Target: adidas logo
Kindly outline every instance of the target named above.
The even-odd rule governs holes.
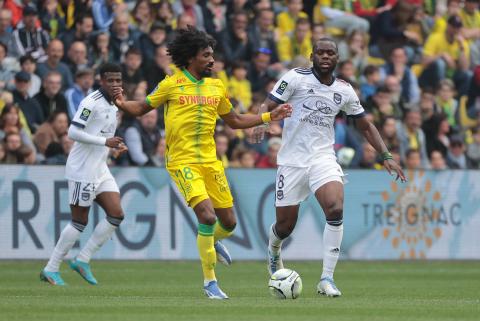
[[[314,94],[314,93],[313,89],[309,89],[307,92],[307,94]]]
[[[338,248],[334,248],[329,252],[334,253],[339,253],[340,251],[340,249]]]

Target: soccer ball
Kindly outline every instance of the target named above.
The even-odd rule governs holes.
[[[288,269],[280,269],[273,274],[270,278],[269,283],[269,290],[272,296],[276,297],[280,299],[295,299],[299,297],[302,291],[302,281],[298,273],[292,270]]]

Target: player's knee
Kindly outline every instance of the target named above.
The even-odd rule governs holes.
[[[200,224],[213,225],[216,223],[217,218],[214,211],[211,207],[206,204],[202,203],[200,203],[194,209],[196,214]]]
[[[281,222],[277,222],[275,226],[275,232],[277,236],[281,239],[285,239],[286,238],[293,232],[295,225],[296,224],[290,224],[292,223],[288,221],[285,221]]]
[[[326,217],[327,221],[342,221],[343,219],[343,208],[342,206],[337,204],[333,204],[332,206],[328,208]]]
[[[106,218],[107,221],[112,225],[116,227],[118,227],[122,222],[124,218],[124,217],[123,213],[119,213],[119,215],[114,215],[116,216],[111,215],[107,215]]]
[[[233,215],[233,217],[225,219],[221,221],[221,225],[226,229],[230,231],[233,231],[235,229],[237,222],[236,223],[236,219]]]
[[[208,214],[202,215],[204,216],[199,217],[199,222],[202,224],[210,225],[214,225],[216,222],[216,216],[214,215]]]

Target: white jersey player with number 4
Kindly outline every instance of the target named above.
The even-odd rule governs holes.
[[[69,136],[75,143],[69,155],[66,166],[66,176],[68,180],[69,200],[72,216],[72,221],[63,230],[48,263],[40,274],[40,279],[54,285],[66,285],[59,273],[60,265],[65,256],[79,238],[88,223],[88,211],[94,200],[103,208],[107,216],[96,226],[92,235],[75,259],[69,262],[72,269],[77,272],[89,283],[95,285],[97,281],[91,271],[89,263],[92,256],[112,235],[123,219],[123,211],[121,207],[118,187],[106,164],[109,148],[115,148],[119,154],[127,150],[120,137],[114,137],[117,124],[117,108],[112,101],[114,89],[122,86],[122,78],[121,69],[118,65],[107,63],[100,67],[101,88],[92,93],[82,100],[69,129]]]
[[[114,137],[117,124],[117,115],[118,108],[110,101],[106,99],[107,94],[100,88],[83,99],[71,123],[70,136],[75,136],[82,133],[90,135],[91,140],[86,141],[79,139],[76,140],[68,157],[66,165],[66,177],[69,182],[69,188],[70,204],[84,206],[84,207],[91,206],[96,195],[106,191],[119,192],[118,187],[108,168],[107,163],[109,148],[105,145],[106,139]]]
[[[338,59],[338,50],[335,42],[327,37],[315,42],[311,57],[313,69],[297,68],[289,71],[277,82],[269,96],[261,107],[260,112],[274,108],[279,104],[290,103],[293,109],[292,116],[284,121],[282,144],[277,157],[276,198],[276,221],[269,230],[268,269],[271,274],[284,267],[280,254],[283,240],[291,234],[297,221],[300,204],[313,192],[326,216],[326,223],[323,236],[323,271],[317,287],[318,293],[330,296],[340,296],[341,293],[336,286],[333,277],[334,270],[340,253],[340,247],[343,235],[343,172],[336,160],[334,149],[334,123],[336,115],[342,111],[355,118],[357,127],[382,156],[384,160],[384,165],[389,172],[395,171],[398,179],[405,180],[402,170],[393,160],[375,127],[369,122],[354,90],[346,81],[336,79],[333,75]],[[258,142],[263,136],[266,127],[257,127],[254,132],[253,140]]]

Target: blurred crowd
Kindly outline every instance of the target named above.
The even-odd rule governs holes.
[[[222,80],[238,113],[255,113],[281,75],[291,68],[312,66],[309,59],[313,42],[325,36],[337,40],[340,58],[335,77],[346,80],[355,88],[371,120],[377,127],[395,159],[409,169],[453,169],[480,168],[480,0],[278,0],[37,0],[0,0],[0,164],[64,164],[73,143],[67,136],[69,123],[83,98],[99,87],[97,69],[105,61],[117,62],[122,65],[125,92],[128,99],[143,100],[165,76],[177,70],[167,53],[166,44],[175,36],[176,30],[192,25],[211,34],[216,40],[214,76]],[[161,108],[136,119],[119,113],[118,135],[123,137],[129,149],[125,155],[111,154],[110,164],[121,166],[164,166],[165,147],[163,112]],[[255,168],[276,168],[276,156],[281,144],[282,123],[271,123],[268,137],[260,144],[249,144],[250,130],[232,130],[219,119],[215,134],[218,157],[226,167]],[[340,113],[335,122],[335,151],[343,167],[381,169],[381,161],[374,148],[361,138],[351,119]]]

